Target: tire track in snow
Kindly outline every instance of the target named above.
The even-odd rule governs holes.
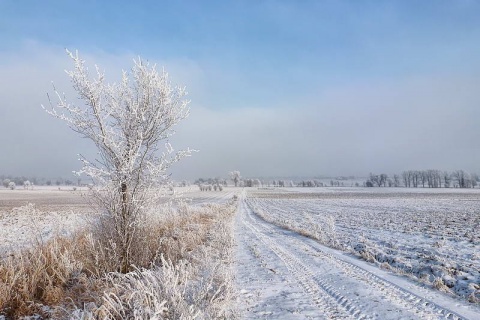
[[[442,307],[435,303],[419,296],[386,280],[381,278],[374,274],[362,268],[333,256],[310,244],[303,242],[295,238],[291,238],[300,246],[307,246],[324,259],[328,259],[332,263],[351,277],[358,280],[371,287],[379,291],[384,292],[387,299],[403,308],[415,310],[415,313],[426,318],[433,316],[439,316],[448,319],[464,319],[462,316],[455,312]]]
[[[244,221],[244,224],[272,251],[283,261],[287,268],[299,282],[302,286],[306,293],[310,295],[313,301],[327,318],[332,319],[338,318],[347,319],[369,319],[345,297],[340,294],[332,287],[327,285],[321,281],[316,280],[316,275],[309,266],[300,261],[297,257],[284,247],[276,243],[259,228],[264,227],[253,217],[252,213],[245,203],[241,203],[246,211],[250,221]]]
[[[304,253],[309,249],[315,256],[319,257],[351,278],[365,286],[382,293],[382,297],[389,301],[398,308],[410,313],[414,316],[423,319],[467,319],[458,313],[443,307],[435,303],[374,274],[354,264],[350,263],[324,251],[320,248],[301,239],[298,234],[278,227],[265,221],[253,213],[251,209],[243,199],[242,204],[249,219],[245,224],[283,261],[301,283],[307,293],[314,293],[321,292],[326,296],[321,303],[314,300],[320,308],[325,308],[331,312],[333,317],[338,317],[342,312],[352,318],[370,318],[366,315],[362,314],[361,309],[335,289],[335,285],[324,279],[319,272],[312,272],[315,268],[314,262],[309,266],[307,261],[312,261],[311,254]],[[279,230],[285,230],[280,236],[283,242],[281,246],[276,243],[273,236],[267,236],[268,234],[277,235]],[[324,301],[328,301],[327,306]],[[333,303],[337,304],[333,308]],[[310,288],[319,288],[314,290]]]

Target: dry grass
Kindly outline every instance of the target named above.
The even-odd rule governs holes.
[[[449,288],[445,285],[441,277],[436,277],[433,282],[433,287],[438,290],[444,292],[450,293],[451,292]]]
[[[231,249],[233,241],[232,223],[236,205],[230,202],[226,205],[211,205],[200,208],[181,206],[176,210],[171,209],[159,211],[146,217],[133,251],[135,271],[127,274],[118,274],[119,258],[114,244],[98,225],[77,233],[72,237],[58,237],[45,243],[40,243],[0,262],[0,317],[15,318],[37,314],[43,318],[116,319],[132,318],[139,319],[155,318],[182,319],[231,317],[232,277],[230,269]]]

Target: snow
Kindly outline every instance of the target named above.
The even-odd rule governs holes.
[[[226,203],[232,199],[239,189],[231,187],[223,187],[223,191],[200,191],[199,186],[195,185],[185,187],[175,187],[174,190],[176,199],[181,199],[191,205],[201,205],[207,203]]]
[[[376,265],[370,264],[347,252],[329,248],[310,238],[305,237],[295,232],[280,228],[262,219],[251,210],[249,203],[255,208],[261,207],[263,214],[285,221],[285,211],[290,213],[288,222],[306,225],[305,215],[297,213],[309,205],[316,209],[319,215],[324,208],[335,208],[335,201],[331,202],[326,201],[325,206],[319,207],[325,199],[297,199],[293,200],[283,198],[287,193],[272,192],[269,198],[250,198],[246,201],[242,200],[236,222],[237,252],[237,285],[240,291],[239,302],[244,317],[276,319],[329,318],[418,319],[456,318],[475,319],[480,318],[480,309],[475,305],[433,289],[429,286],[395,274],[388,270],[379,269]],[[344,234],[354,234],[353,229],[338,229],[340,244],[348,238]],[[335,209],[341,212],[340,208],[350,208],[345,203]],[[356,214],[354,210],[349,209],[348,215]]]
[[[480,216],[478,208],[480,193],[478,189],[463,190],[457,189],[429,189],[419,190],[384,188],[317,188],[313,188],[304,193],[286,193],[258,191],[252,193],[249,203],[271,220],[281,224],[288,225],[297,230],[310,230],[311,235],[317,233],[319,228],[324,233],[333,227],[325,225],[329,218],[334,219],[335,237],[338,244],[345,251],[356,252],[368,260],[373,260],[385,267],[410,275],[424,282],[432,284],[436,281],[445,284],[441,289],[474,301],[480,297],[480,231]]]
[[[0,258],[13,253],[16,250],[27,247],[38,241],[44,241],[50,239],[56,235],[67,235],[87,224],[89,218],[93,216],[93,211],[79,191],[62,191],[55,187],[48,188],[37,188],[33,190],[0,190]]]
[[[321,319],[344,318],[399,319],[425,319],[449,318],[480,319],[479,305],[465,301],[472,292],[478,292],[479,251],[478,210],[479,190],[424,190],[365,188],[283,188],[271,190],[249,189],[248,194],[241,197],[235,224],[236,252],[236,279],[239,315],[247,319]],[[0,190],[0,253],[2,257],[39,239],[47,239],[56,234],[67,234],[85,225],[94,213],[80,193],[52,187],[32,190]],[[227,188],[221,192],[200,192],[196,186],[176,189],[174,194],[194,205],[210,202],[222,203],[236,195],[241,188]],[[251,208],[278,222],[293,228],[315,231],[330,247],[296,232],[281,228],[260,218]],[[432,288],[436,278],[441,278],[450,294]],[[368,263],[359,257],[362,250],[377,258],[376,263]]]

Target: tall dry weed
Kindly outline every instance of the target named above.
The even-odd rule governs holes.
[[[15,254],[0,263],[0,314],[12,319],[36,314],[44,318],[113,319],[136,318],[140,319],[155,318],[181,319],[233,317],[231,302],[233,298],[232,274],[230,266],[233,242],[232,219],[236,206],[234,202],[226,205],[210,205],[195,209],[182,204],[177,209],[160,209],[146,217],[140,231],[141,236],[135,244],[132,259],[135,271],[125,274],[119,273],[119,257],[115,244],[98,224],[71,237],[59,237]]]

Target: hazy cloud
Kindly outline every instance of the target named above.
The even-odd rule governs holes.
[[[405,77],[368,80],[364,82],[323,86],[304,95],[286,95],[282,92],[269,92],[274,99],[261,105],[253,104],[254,98],[243,101],[239,92],[234,98],[236,108],[220,107],[226,100],[223,93],[214,90],[222,87],[220,70],[212,70],[202,62],[188,59],[156,61],[170,73],[174,82],[187,85],[191,101],[191,116],[178,127],[171,144],[177,149],[191,147],[200,151],[174,169],[174,177],[178,179],[217,176],[226,176],[227,172],[236,169],[246,176],[341,175],[367,175],[370,171],[391,173],[409,169],[435,168],[449,170],[460,168],[471,171],[478,171],[480,152],[478,121],[480,114],[479,75],[472,72],[448,72],[444,74],[427,74]],[[40,104],[48,104],[46,93],[52,93],[51,81],[71,98],[76,97],[63,70],[72,67],[62,48],[30,42],[25,44],[20,52],[0,54],[0,95],[1,99],[0,116],[0,173],[32,175],[51,177],[68,176],[72,170],[78,169],[77,153],[94,156],[95,152],[90,143],[75,134],[63,123],[48,116],[41,108]],[[114,55],[101,52],[80,52],[89,64],[98,63],[112,80],[131,65],[132,54]],[[225,75],[228,85],[238,89],[245,85],[241,75]],[[212,79],[212,72],[219,76]]]

